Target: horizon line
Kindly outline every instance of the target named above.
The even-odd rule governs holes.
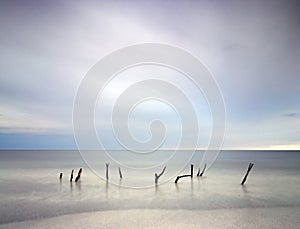
[[[221,151],[300,151],[300,148],[288,148],[284,149],[280,148],[223,148],[218,150]],[[0,151],[80,151],[79,149],[71,148],[70,149],[64,148],[10,148],[4,149],[6,148],[1,149],[0,147]],[[198,151],[212,151],[217,150],[219,149],[194,149],[186,148],[180,149],[169,148],[165,149],[160,149],[156,151],[168,151],[172,150],[191,151],[193,150]],[[104,150],[113,151],[129,151],[125,149],[84,149],[82,150],[93,151],[106,151]]]

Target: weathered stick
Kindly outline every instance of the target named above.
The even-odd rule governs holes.
[[[200,171],[201,173],[200,166],[199,168],[196,176],[199,177],[200,175]]]
[[[119,174],[121,180],[122,178],[122,173],[120,167],[119,167],[118,171],[119,169]]]
[[[82,173],[82,169],[81,167],[75,180],[76,183],[80,178]]]
[[[201,176],[199,177],[203,176],[204,173],[206,168],[206,162],[202,171],[199,176]]]
[[[254,164],[253,163],[249,163],[249,165],[246,173],[241,183],[241,185],[245,185],[243,184],[245,183],[250,172]]]
[[[159,175],[156,173],[155,174],[155,183],[157,186],[158,182],[158,179],[162,176],[166,169],[166,166],[165,166],[162,171]]]
[[[176,180],[175,181],[176,184],[180,178],[187,177],[191,177],[192,179],[193,175],[193,164],[191,164],[191,174],[187,175],[185,175],[177,176]]]
[[[70,182],[72,182],[74,175],[74,169],[72,169],[70,177]]]
[[[180,175],[182,176],[177,176],[177,179],[176,177],[175,183],[177,183],[180,178],[187,177],[191,177],[191,175]]]
[[[204,167],[201,172],[201,170],[200,166],[197,173],[197,177],[202,176],[203,176],[204,173],[206,168],[206,164],[205,162]]]
[[[109,179],[108,172],[109,163],[106,163],[106,180],[108,180]]]

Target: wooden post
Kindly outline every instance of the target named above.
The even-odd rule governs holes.
[[[180,178],[187,177],[191,177],[191,175],[180,175],[182,176],[177,176],[177,179],[176,177],[175,183],[177,183]]]
[[[74,169],[72,169],[70,177],[70,182],[72,182],[74,174]]]
[[[60,173],[59,178],[61,180],[63,176],[63,173]]]
[[[80,178],[82,173],[82,168],[80,168],[80,169],[77,176],[75,180],[75,182],[79,181]]]
[[[245,185],[244,184],[246,181],[251,169],[252,169],[252,168],[254,164],[253,163],[249,163],[247,171],[241,183],[241,185]]]
[[[200,171],[201,173],[200,166],[199,168],[196,176],[199,177],[200,175]]]
[[[118,168],[119,172],[120,179],[122,179],[122,173],[120,167]]]
[[[193,164],[191,164],[191,173],[189,175],[185,175],[177,176],[176,180],[175,181],[176,184],[180,178],[187,177],[191,177],[192,179],[193,175]]]
[[[206,168],[206,162],[202,171],[199,176],[201,176],[199,177],[203,176],[204,173]]]
[[[106,163],[106,180],[108,180],[109,179],[108,172],[109,163]]]
[[[206,168],[206,162],[204,165],[204,168],[203,168],[201,173],[201,169],[200,166],[197,173],[197,177],[202,176],[203,176],[204,173]]]
[[[166,169],[166,166],[165,166],[162,171],[159,175],[156,173],[155,174],[155,183],[157,186],[158,182],[158,179],[162,176]]]

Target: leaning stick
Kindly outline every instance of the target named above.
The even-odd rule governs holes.
[[[206,162],[202,171],[199,176],[201,176],[199,177],[203,176],[204,173],[206,168]]]
[[[192,179],[193,175],[193,164],[191,164],[191,173],[189,175],[185,175],[177,176],[176,180],[175,181],[176,184],[180,178],[187,177],[191,177]]]
[[[199,177],[201,172],[200,167],[199,168],[196,176]]]
[[[77,176],[75,180],[75,182],[79,181],[80,178],[82,173],[82,168],[80,168],[80,169]]]
[[[206,168],[206,164],[205,162],[203,170],[201,172],[201,170],[200,166],[197,173],[197,177],[202,176],[203,176],[204,173]]]
[[[249,163],[249,165],[246,173],[241,183],[241,185],[245,185],[244,184],[246,181],[251,169],[252,169],[252,168],[254,164],[253,163]]]
[[[70,182],[72,182],[74,175],[74,169],[72,169],[70,177]]]
[[[120,167],[118,168],[119,172],[120,179],[122,179],[122,173]]]

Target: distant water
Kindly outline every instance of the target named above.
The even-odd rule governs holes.
[[[154,173],[159,172],[163,166],[150,167],[158,162],[142,158],[133,160],[120,157],[125,153],[121,151],[110,152],[113,156],[124,163],[122,181],[118,176],[117,164],[111,161],[109,173],[109,180],[115,184],[108,183],[94,174],[105,176],[105,159],[101,160],[101,152],[92,152],[89,160],[94,172],[85,164],[78,151],[0,151],[0,224],[25,220],[46,218],[66,214],[94,211],[99,211],[122,209],[185,209],[192,210],[246,208],[300,207],[300,151],[222,151],[217,160],[202,178],[182,178],[176,186],[174,181],[177,174],[189,173],[189,165],[185,167],[184,160],[179,159],[174,163],[168,166],[165,174],[161,177],[160,181],[166,181],[161,185],[144,189],[123,188],[120,186],[140,186],[154,183]],[[84,168],[80,183],[69,182],[70,171],[74,168],[77,172],[80,167]],[[239,185],[250,162],[254,162],[254,166],[249,176],[245,186]],[[203,152],[198,151],[191,161],[195,166],[195,174]],[[58,177],[60,172],[65,173],[61,183]],[[137,169],[130,169],[124,166],[132,167],[136,165]],[[188,151],[181,151],[182,155],[187,155]],[[144,171],[144,167],[151,168]]]

